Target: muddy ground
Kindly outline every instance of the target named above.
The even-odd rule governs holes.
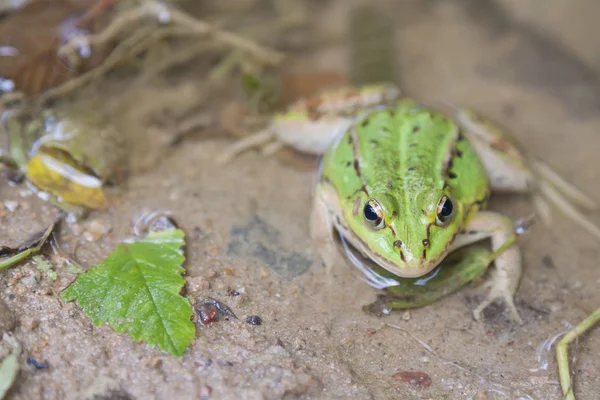
[[[109,211],[93,213],[87,221],[70,226],[64,223],[59,237],[66,252],[75,252],[80,263],[90,266],[107,256],[117,243],[131,235],[131,221],[141,209],[173,210],[187,233],[187,258],[188,291],[198,298],[213,297],[229,305],[239,318],[198,328],[196,341],[181,358],[172,357],[115,332],[109,326],[94,327],[76,303],[64,303],[57,294],[74,277],[60,268],[57,282],[47,281],[30,262],[0,274],[0,296],[16,319],[14,334],[26,352],[49,364],[46,370],[24,366],[8,399],[293,399],[560,399],[554,352],[537,353],[540,344],[578,322],[600,305],[599,243],[557,212],[552,230],[536,224],[521,241],[526,268],[515,301],[526,324],[518,326],[507,319],[502,306],[489,307],[481,324],[474,321],[470,312],[483,297],[482,288],[473,285],[430,306],[381,318],[364,314],[360,307],[374,300],[376,292],[353,277],[348,266],[340,265],[335,286],[325,285],[323,271],[313,266],[307,227],[315,169],[249,151],[224,168],[215,166],[214,156],[232,142],[232,137],[191,137],[166,152],[169,124],[156,124],[154,116],[162,98],[172,108],[202,88],[197,75],[124,90],[120,84],[104,83],[102,104],[112,104],[116,122],[133,135],[143,131],[156,146],[139,151],[151,159],[136,168],[126,184],[109,190],[112,206]],[[399,65],[397,73],[403,91],[424,100],[443,100],[476,108],[511,129],[525,148],[550,163],[558,172],[600,202],[600,54],[598,50],[600,3],[590,0],[406,1],[379,1],[393,21]],[[289,72],[348,71],[347,12],[357,1],[310,2],[311,23],[322,44],[295,54]],[[2,201],[18,201],[17,210],[2,209],[1,240],[14,244],[51,221],[53,210],[22,187],[1,182]],[[575,390],[579,400],[600,398],[600,332],[596,328],[576,345]],[[490,207],[516,219],[531,211],[531,204],[524,197],[494,196]],[[427,389],[391,378],[399,371],[420,371],[430,376],[431,384]],[[87,242],[82,235],[92,223],[110,228],[111,233]],[[246,323],[246,316],[259,315],[263,322],[259,327]],[[550,361],[546,368],[540,368],[539,356]],[[403,329],[384,327],[385,322]],[[589,217],[600,224],[597,214]]]

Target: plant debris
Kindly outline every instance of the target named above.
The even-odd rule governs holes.
[[[21,347],[17,340],[9,333],[4,333],[1,341],[0,342],[0,350],[10,352],[4,358],[0,364],[0,399],[4,399],[8,391],[16,379],[19,369],[18,359],[21,353]]]
[[[0,246],[0,257],[5,256],[10,256],[0,262],[0,272],[11,267],[22,261],[30,256],[39,252],[44,245],[58,222],[54,222],[47,228],[43,231],[37,233],[24,243],[16,248],[12,248],[7,246]]]

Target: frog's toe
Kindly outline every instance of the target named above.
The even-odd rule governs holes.
[[[514,295],[510,291],[506,289],[502,289],[498,287],[492,287],[491,291],[487,297],[473,312],[474,319],[477,321],[481,321],[483,310],[485,309],[491,304],[498,300],[503,301],[506,307],[509,314],[510,319],[522,326],[523,321],[514,303]]]

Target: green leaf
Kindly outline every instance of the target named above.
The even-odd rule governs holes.
[[[0,399],[4,399],[6,394],[12,385],[17,375],[19,368],[17,354],[12,353],[6,356],[0,365]]]
[[[183,259],[184,232],[176,228],[149,233],[147,237],[137,242],[118,245],[112,254],[98,265],[78,277],[76,281],[60,295],[67,301],[78,299],[78,303],[97,326],[106,322],[119,333],[128,332],[136,342],[142,340],[171,354],[181,356],[195,335],[195,325],[191,322],[192,310],[188,300],[179,293],[185,282],[181,275],[184,270],[181,266]]]

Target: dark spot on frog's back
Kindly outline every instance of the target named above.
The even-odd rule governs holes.
[[[414,125],[412,129],[413,134],[414,133],[416,133],[420,130],[420,126],[418,125]]]
[[[455,173],[451,172],[450,173],[449,171],[448,176],[450,179],[454,179],[458,177],[457,176]]]
[[[360,169],[360,165],[358,161],[358,160],[355,159],[353,163],[354,167],[354,168],[356,172],[359,177],[362,176],[361,173]]]
[[[463,154],[462,151],[461,151],[457,149],[456,152],[456,156],[460,158],[462,158]]]
[[[368,118],[364,118],[360,123],[360,124],[362,127],[366,127],[370,123],[370,119]]]
[[[410,172],[414,171],[416,170],[416,166],[412,166],[407,170]]]
[[[352,165],[352,162],[351,161],[347,161],[345,164],[346,167],[348,167]]]

